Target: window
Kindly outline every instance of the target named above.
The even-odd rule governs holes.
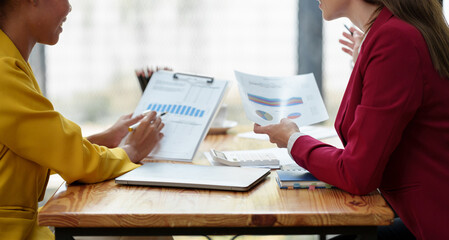
[[[275,0],[151,0],[77,0],[71,2],[73,9],[69,15],[59,42],[56,46],[47,47],[47,94],[54,104],[56,109],[72,120],[81,125],[85,135],[103,129],[111,124],[121,115],[132,112],[137,104],[141,94],[134,70],[148,66],[171,66],[175,71],[195,73],[229,80],[234,82],[226,100],[230,119],[249,124],[242,109],[233,73],[234,69],[262,75],[296,75],[297,19],[298,0],[279,1]]]

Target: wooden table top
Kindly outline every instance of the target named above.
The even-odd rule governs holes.
[[[127,186],[118,185],[112,180],[96,184],[70,185],[63,184],[60,188],[39,213],[39,225],[63,227],[254,227],[335,226],[363,226],[390,225],[393,218],[393,213],[379,193],[375,192],[364,196],[355,196],[338,189],[294,190],[279,189],[275,179],[276,173],[272,172],[264,181],[247,192],[239,192],[174,188]],[[207,151],[212,147],[221,150],[253,149],[275,147],[271,143],[264,141],[239,138],[234,135],[210,135],[206,137],[194,159],[194,164],[208,164],[202,152]]]

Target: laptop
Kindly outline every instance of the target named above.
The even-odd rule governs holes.
[[[270,169],[258,168],[248,168],[221,166],[210,166],[187,164],[159,163],[146,163],[141,166],[115,179],[116,184],[131,185],[152,186],[169,187],[192,188],[220,190],[241,191],[246,191],[250,189],[270,174]]]

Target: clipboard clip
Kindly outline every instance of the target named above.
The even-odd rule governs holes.
[[[214,82],[214,78],[212,77],[203,76],[199,75],[190,74],[182,73],[174,73],[173,78],[174,79],[180,79],[181,76],[183,76],[197,78],[202,78],[207,80],[207,83],[212,83]]]

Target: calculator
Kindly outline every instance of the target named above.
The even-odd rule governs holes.
[[[247,151],[222,152],[212,149],[211,148],[210,152],[213,159],[218,162],[225,165],[232,166],[279,166],[280,162],[276,155],[272,153],[267,152]]]

